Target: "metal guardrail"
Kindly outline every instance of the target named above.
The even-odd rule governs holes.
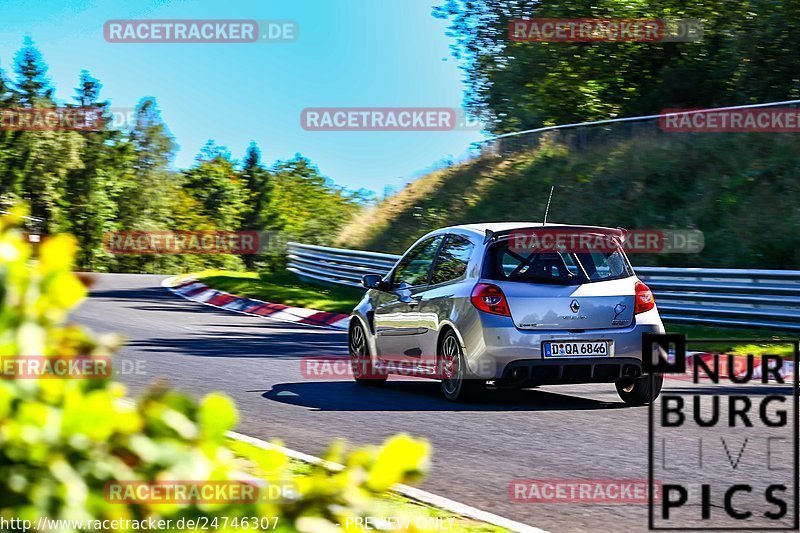
[[[653,291],[663,319],[674,322],[765,328],[787,330],[800,330],[800,270],[764,270],[637,267],[635,272]],[[298,275],[312,280],[361,288],[360,279],[366,273],[386,275],[400,256],[373,252],[325,247],[289,242],[288,247],[288,270]]]
[[[482,142],[489,142],[512,137],[537,133],[588,126],[595,126],[639,121],[658,120],[664,117],[663,113],[655,115],[650,115],[609,119],[578,123],[550,126],[497,135]],[[784,101],[721,107],[669,112],[669,114],[682,115],[688,115],[712,112],[727,111],[782,106],[794,107],[800,104],[800,100],[788,100]]]
[[[660,120],[667,115],[657,114],[641,116],[625,117],[542,127],[492,136],[473,142],[467,156],[451,163],[461,163],[485,155],[502,156],[537,148],[544,138],[572,147],[577,150],[581,150],[613,141],[617,142],[627,139],[664,134],[660,126]],[[794,109],[800,106],[800,99],[773,102],[681,111],[668,111],[668,115],[691,115],[703,113],[779,107]]]
[[[800,106],[800,100],[781,101],[702,109],[665,111],[663,114],[616,118],[576,123],[548,126],[490,136],[470,143],[469,147],[460,157],[443,159],[424,169],[425,173],[466,163],[480,157],[500,157],[539,147],[544,139],[567,146],[580,151],[591,147],[646,136],[656,137],[667,133],[660,126],[660,120],[668,116],[693,115],[703,113],[781,107],[796,109]]]
[[[355,287],[361,287],[360,281],[363,274],[374,273],[383,275],[387,274],[401,256],[372,252],[333,248],[289,242],[287,246],[288,263],[287,269],[301,276],[319,281]]]

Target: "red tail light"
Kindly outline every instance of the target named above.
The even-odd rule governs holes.
[[[646,312],[654,308],[655,304],[653,293],[645,283],[638,281],[635,286],[635,314]]]
[[[486,283],[477,283],[471,293],[471,303],[479,310],[487,313],[504,316],[511,316],[506,298],[501,289],[495,285]]]

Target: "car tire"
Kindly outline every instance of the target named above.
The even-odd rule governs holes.
[[[375,386],[381,385],[386,382],[389,374],[375,369],[368,345],[367,340],[366,333],[362,324],[356,319],[349,330],[348,339],[349,354],[352,372],[356,383],[360,385]]]
[[[443,396],[449,401],[458,402],[468,402],[476,400],[485,389],[485,381],[470,378],[467,374],[465,357],[458,338],[451,329],[445,334],[440,343],[437,358],[437,370],[441,379],[441,388]]]
[[[663,384],[663,375],[659,374],[647,375],[632,380],[620,381],[615,384],[618,393],[621,399],[629,406],[639,406],[646,405],[654,401],[661,392]]]

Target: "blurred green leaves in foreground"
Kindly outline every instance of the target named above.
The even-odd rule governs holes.
[[[299,474],[282,452],[228,440],[225,433],[236,425],[237,411],[229,397],[213,392],[198,402],[159,383],[135,401],[125,400],[126,388],[109,377],[86,379],[37,379],[6,375],[0,381],[0,517],[9,520],[15,518],[37,521],[42,516],[52,519],[120,519],[171,518],[174,525],[179,518],[226,518],[230,525],[234,517],[278,517],[276,531],[336,531],[352,517],[373,515],[380,494],[396,484],[409,481],[426,471],[428,444],[403,435],[393,437],[382,448],[363,448],[346,454],[343,443],[334,443],[327,459],[346,465],[338,472],[315,466]],[[104,358],[112,354],[121,341],[115,336],[96,336],[81,327],[64,325],[68,312],[86,296],[86,288],[70,270],[76,250],[75,240],[67,235],[47,238],[35,253],[19,228],[24,213],[19,210],[0,219],[0,358],[23,356]],[[260,486],[293,487],[292,492],[247,503],[214,502],[164,503],[137,501],[124,503],[108,501],[106,486],[121,480],[148,482],[252,482]]]

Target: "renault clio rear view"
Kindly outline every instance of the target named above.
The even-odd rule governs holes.
[[[533,223],[494,223],[465,225],[440,229],[423,236],[405,253],[386,276],[367,274],[362,281],[368,292],[353,311],[349,329],[350,355],[356,382],[372,385],[383,383],[390,374],[408,373],[440,380],[443,394],[448,400],[461,401],[473,399],[488,386],[500,388],[522,388],[556,384],[613,383],[625,404],[640,405],[653,401],[661,391],[662,376],[644,376],[642,364],[642,334],[665,332],[651,291],[635,274],[623,250],[625,230],[612,228]]]

